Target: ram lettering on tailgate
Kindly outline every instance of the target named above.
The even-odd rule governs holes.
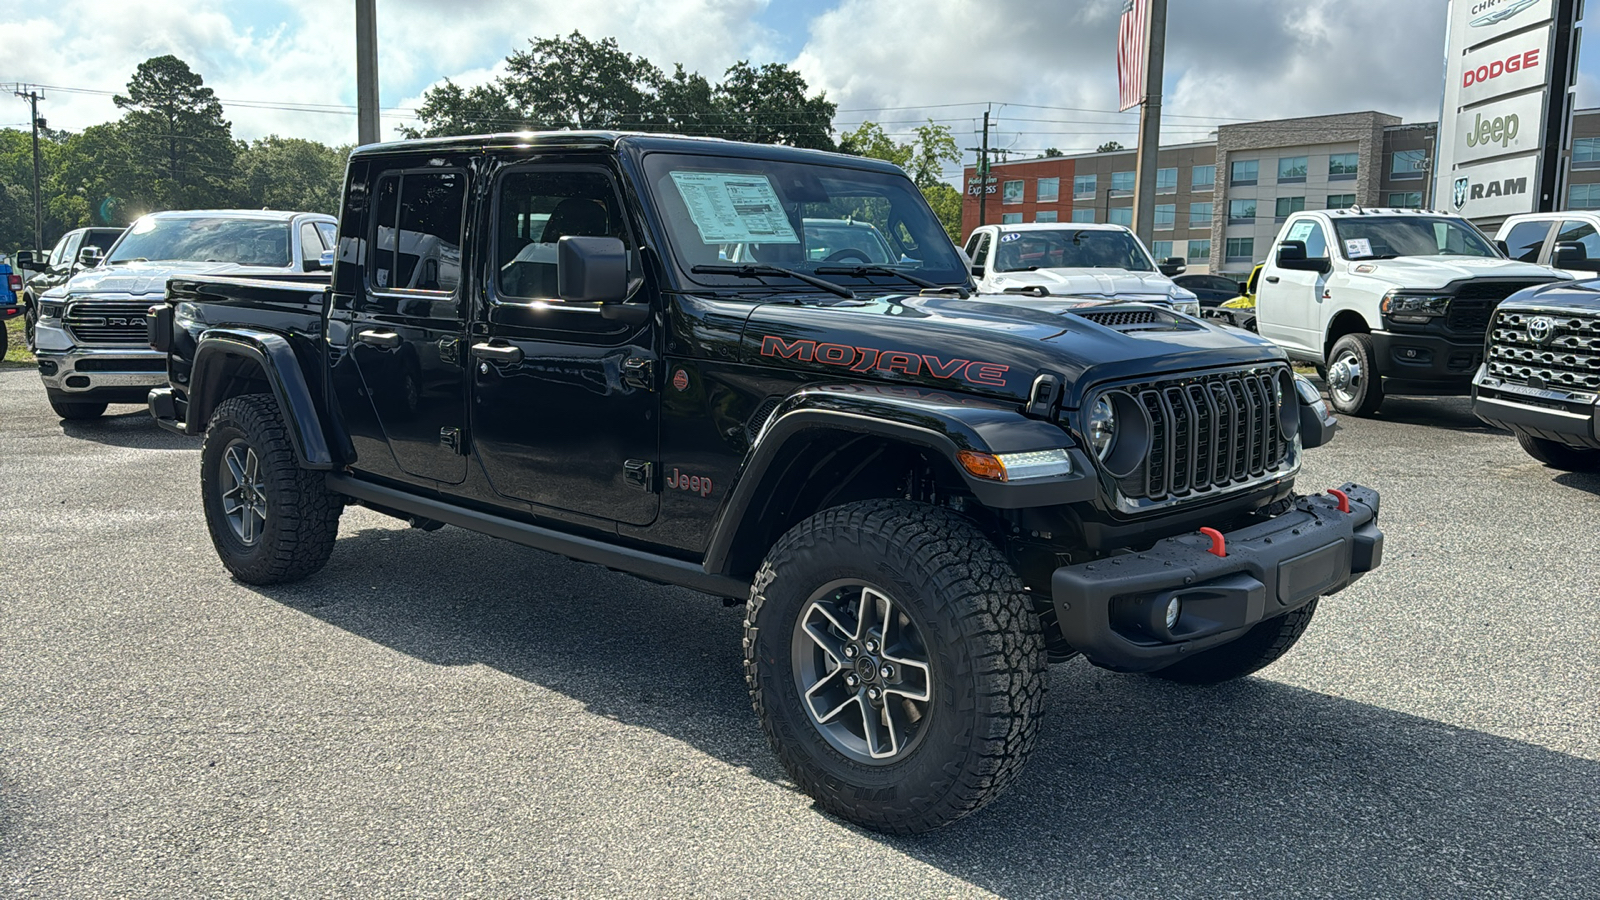
[[[924,371],[935,377],[949,379],[960,378],[978,385],[1004,387],[1009,366],[965,359],[946,359],[938,356],[907,351],[881,350],[834,343],[821,343],[803,339],[787,341],[777,336],[763,336],[760,355],[838,366],[859,373],[878,371],[918,375]]]

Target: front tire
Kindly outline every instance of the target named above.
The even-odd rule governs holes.
[[[1371,336],[1363,332],[1343,335],[1335,343],[1330,353],[1325,379],[1328,387],[1330,400],[1336,410],[1352,416],[1367,417],[1376,412],[1384,400],[1382,380],[1375,364],[1376,354]]]
[[[1040,623],[1012,566],[973,522],[944,509],[903,501],[875,499],[825,510],[794,527],[771,549],[754,582],[745,625],[745,669],[752,702],[774,751],[790,776],[827,811],[868,828],[895,833],[924,832],[950,823],[990,802],[1017,776],[1035,741],[1044,706],[1046,656]]]
[[[230,398],[218,406],[210,421],[201,450],[201,489],[208,529],[220,559],[229,572],[245,583],[263,585],[296,581],[320,570],[331,555],[343,504],[326,488],[321,474],[298,467],[278,405],[271,395],[257,394]]]
[[[1186,684],[1217,684],[1246,676],[1262,669],[1279,659],[1295,645],[1310,623],[1316,611],[1317,599],[1284,615],[1260,622],[1239,638],[1227,644],[1205,651],[1174,665],[1152,672],[1155,677]]]
[[[37,308],[36,303],[31,297],[25,301],[24,316],[24,345],[30,353],[36,352],[36,345],[35,332],[37,317]]]
[[[51,391],[47,391],[47,399],[52,409],[61,419],[75,421],[91,420],[104,416],[108,403],[66,399],[72,395]]]
[[[1600,450],[1574,447],[1557,442],[1517,433],[1517,439],[1519,444],[1526,453],[1539,462],[1549,467],[1570,472],[1600,472]]]

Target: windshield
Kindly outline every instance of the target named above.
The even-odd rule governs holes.
[[[290,232],[288,223],[241,218],[196,216],[192,217],[147,217],[134,222],[107,260],[110,265],[138,260],[231,263],[242,265],[270,267],[286,267],[290,265]]]
[[[1496,258],[1500,255],[1484,236],[1464,220],[1423,216],[1367,217],[1337,217],[1334,222],[1340,245],[1347,259],[1387,259],[1409,256],[1458,255]]]
[[[1133,271],[1154,271],[1154,267],[1145,251],[1132,234],[1119,230],[1064,229],[1060,230],[1035,230],[1002,232],[996,254],[996,272],[1027,271],[1044,268],[1112,268]]]
[[[968,275],[950,240],[917,188],[904,176],[826,164],[653,153],[645,158],[645,169],[667,229],[669,240],[682,268],[755,262],[813,274],[819,267],[830,270],[824,277],[861,287],[880,278],[873,274],[839,275],[830,271],[841,266],[881,265],[943,284],[966,284]],[[694,280],[709,284],[733,284],[737,277],[718,273],[698,273]]]

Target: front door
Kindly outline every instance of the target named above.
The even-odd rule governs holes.
[[[465,169],[433,164],[429,158],[392,161],[373,170],[364,240],[368,248],[363,284],[351,300],[349,311],[336,313],[346,350],[334,365],[334,389],[352,427],[352,438],[361,438],[361,421],[375,421],[400,474],[450,484],[462,483],[467,472],[463,431],[466,404],[462,268],[461,247],[468,181]],[[362,467],[382,473],[388,460],[362,459]],[[357,440],[358,454],[378,450]]]
[[[659,396],[658,329],[652,318],[623,318],[607,315],[596,304],[565,304],[557,296],[556,248],[562,236],[615,236],[629,247],[631,285],[642,286],[636,241],[626,223],[614,174],[596,165],[543,163],[509,167],[495,178],[483,307],[470,339],[473,388],[471,424],[477,454],[496,493],[552,510],[632,525],[649,525],[657,515]],[[650,291],[639,288],[634,300],[643,304]]]
[[[1266,334],[1265,315],[1270,313],[1276,333],[1270,336],[1286,344],[1319,353],[1323,342],[1323,324],[1330,308],[1327,285],[1329,274],[1315,271],[1276,269],[1273,274],[1282,281],[1268,293],[1281,301],[1264,305],[1258,301],[1258,327]],[[1301,219],[1291,226],[1285,240],[1304,241],[1308,259],[1331,259],[1329,246],[1323,226],[1313,219]]]

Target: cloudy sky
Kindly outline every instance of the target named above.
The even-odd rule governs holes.
[[[976,145],[982,111],[991,108],[998,126],[993,145],[1033,156],[1048,147],[1083,151],[1111,139],[1132,146],[1137,116],[1116,113],[1115,36],[1120,0],[621,0],[378,0],[380,71],[385,135],[409,121],[426,88],[447,78],[466,85],[491,79],[505,56],[531,38],[580,31],[590,38],[610,37],[667,70],[677,61],[714,79],[735,60],[788,63],[840,105],[836,126],[843,133],[870,119],[901,135],[928,117],[950,126],[964,148]],[[0,81],[46,84],[42,113],[55,128],[77,129],[118,116],[110,95],[122,89],[139,61],[170,52],[189,62],[218,93],[239,138],[275,133],[341,143],[355,140],[354,2],[348,0],[0,0],[0,29],[7,51],[0,59]],[[1232,121],[1376,109],[1416,122],[1437,119],[1441,95],[1444,0],[1172,0],[1169,19],[1164,142],[1204,140],[1216,125]],[[1582,68],[1579,106],[1600,104],[1600,54]],[[6,96],[0,126],[24,127],[24,102]]]

